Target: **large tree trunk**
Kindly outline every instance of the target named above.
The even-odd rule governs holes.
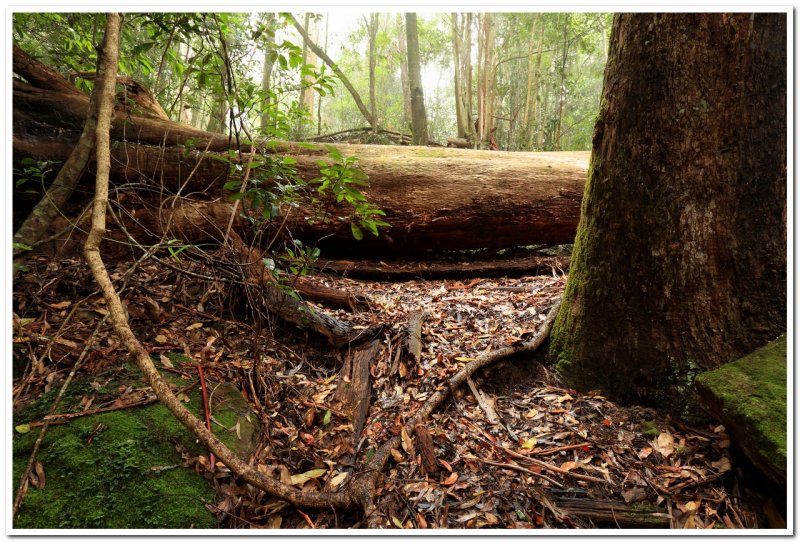
[[[540,154],[522,153],[499,155],[483,151],[411,147],[338,145],[341,154],[360,157],[358,165],[369,177],[371,185],[365,192],[384,211],[393,227],[378,239],[369,236],[359,243],[354,240],[348,224],[312,228],[303,223],[303,214],[296,212],[289,223],[294,234],[309,242],[328,235],[323,246],[333,254],[375,251],[375,256],[429,249],[446,250],[573,242],[586,172],[587,153]],[[210,133],[159,118],[139,117],[121,109],[115,115],[111,135],[117,142],[112,149],[112,178],[118,183],[133,182],[162,186],[173,193],[183,185],[183,192],[204,193],[208,199],[219,198],[229,175],[229,164],[211,156],[210,151],[225,152],[235,144],[226,136]],[[15,80],[14,91],[14,150],[16,162],[27,157],[54,160],[65,159],[76,144],[88,111],[88,98],[76,89],[60,88],[54,92]],[[268,150],[294,155],[300,175],[307,179],[319,176],[318,160],[327,152],[322,147],[313,150],[288,142]],[[37,79],[38,71],[29,66],[22,75],[31,82]],[[194,152],[180,146],[194,140]],[[24,53],[15,54],[23,66]]]
[[[601,111],[593,139],[593,156],[565,296],[553,333],[551,353],[558,359],[557,368],[570,384],[582,389],[600,389],[616,399],[649,403],[676,411],[692,398],[691,383],[697,371],[722,365],[772,340],[786,329],[786,80],[786,14],[668,14],[625,14],[615,15]]]

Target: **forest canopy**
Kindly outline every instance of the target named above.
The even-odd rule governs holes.
[[[146,86],[171,119],[213,132],[230,133],[232,124],[244,121],[251,134],[297,141],[371,126],[373,137],[363,142],[379,143],[393,133],[408,134],[412,124],[406,55],[406,22],[402,13],[309,13],[297,15],[265,13],[139,13],[127,15],[121,42],[120,73]],[[425,13],[418,16],[419,58],[430,142],[446,145],[448,138],[467,138],[471,147],[521,151],[588,150],[599,101],[611,15],[594,13]],[[80,75],[94,70],[101,15],[90,13],[14,13],[13,33],[16,44],[45,64],[53,67],[88,91],[92,83]],[[298,27],[332,60],[362,100],[375,122],[372,127],[331,67],[305,44]]]

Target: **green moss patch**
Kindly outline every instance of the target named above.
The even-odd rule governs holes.
[[[14,528],[103,528],[214,528],[218,526],[216,517],[204,506],[215,501],[215,493],[206,480],[191,468],[181,466],[186,458],[207,453],[183,425],[160,403],[150,405],[77,418],[65,424],[50,426],[38,455],[45,472],[45,487],[41,490],[30,485],[20,514],[14,520]],[[209,383],[214,433],[241,456],[248,456],[256,439],[257,419],[234,385]],[[35,428],[26,434],[15,434],[13,448],[14,492],[26,466],[39,430]],[[52,398],[43,397],[15,416],[15,422],[38,417]],[[199,416],[202,407],[201,392],[196,388],[187,395],[186,406]],[[106,428],[89,439],[100,423]],[[83,390],[86,383],[75,382],[76,390]]]
[[[701,374],[696,379],[701,405],[726,426],[734,440],[755,465],[774,482],[786,486],[787,459],[786,444],[787,418],[787,339],[784,335],[762,348],[734,362],[727,364],[716,370]]]

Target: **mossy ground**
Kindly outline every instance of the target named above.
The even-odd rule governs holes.
[[[784,335],[766,346],[734,362],[727,364],[716,370],[699,375],[696,381],[702,397],[714,396],[713,408],[726,424],[736,425],[739,430],[733,433],[745,450],[770,464],[773,471],[786,476],[787,446],[786,442],[787,416],[787,339]]]
[[[191,469],[180,466],[184,458],[207,453],[163,405],[156,404],[77,418],[66,424],[50,426],[37,457],[44,467],[46,483],[44,489],[29,487],[21,512],[14,520],[14,528],[65,528],[216,528],[218,520],[203,505],[214,501],[215,493],[206,480]],[[239,427],[239,439],[235,430],[227,430],[215,425],[212,429],[224,442],[244,455],[253,438],[256,420],[254,415],[247,416],[247,404],[231,385],[222,384],[216,388],[212,401],[212,412],[216,420],[227,428]],[[39,430],[34,427],[29,433],[15,435],[13,446],[13,470],[14,490],[26,466]],[[42,418],[52,402],[52,392],[15,414],[15,426]],[[94,388],[89,381],[75,381],[61,411],[67,411],[88,389],[98,394],[96,378]],[[113,388],[126,379],[136,386],[143,383],[137,379],[137,371],[129,368],[120,371],[109,384]],[[186,406],[197,414],[201,411],[201,391],[196,388],[189,394]],[[87,443],[92,431],[101,423],[108,427]],[[176,379],[175,384],[184,388],[191,380]]]

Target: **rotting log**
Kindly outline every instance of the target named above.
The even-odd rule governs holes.
[[[384,210],[392,227],[376,239],[369,235],[356,244],[347,221],[309,226],[304,219],[311,211],[302,209],[287,222],[295,237],[307,243],[325,237],[319,246],[329,254],[370,254],[378,256],[433,250],[452,250],[572,243],[576,231],[588,162],[588,153],[576,152],[542,153],[512,153],[406,146],[336,145],[342,155],[359,157],[358,166],[369,176],[370,188],[363,190],[374,205]],[[222,185],[229,179],[229,164],[206,152],[226,153],[231,148],[243,151],[243,161],[253,149],[228,136],[208,132],[153,116],[139,116],[122,104],[115,110],[112,125],[113,151],[111,177],[118,184],[135,182],[166,190],[207,194],[208,199],[223,195]],[[88,111],[88,97],[65,81],[49,81],[59,75],[14,48],[14,69],[24,80],[13,81],[13,139],[15,164],[27,157],[52,160],[64,160],[75,143]],[[257,152],[290,154],[297,159],[298,174],[307,179],[319,176],[318,160],[327,156],[323,146],[310,149],[292,142],[273,143],[255,142]],[[85,180],[93,178],[90,165]]]
[[[374,340],[370,343],[363,345],[348,352],[345,362],[341,369],[337,378],[337,389],[334,395],[334,399],[337,403],[337,408],[342,411],[352,413],[353,435],[353,443],[354,450],[357,445],[368,413],[372,389],[370,382],[370,367],[376,359],[381,349],[381,340]]]
[[[361,279],[399,281],[422,278],[431,279],[459,278],[472,276],[487,277],[514,277],[557,273],[562,274],[569,269],[570,256],[547,256],[529,255],[513,259],[454,261],[415,261],[405,260],[388,262],[363,260],[343,260],[321,259],[315,263],[320,271]]]
[[[607,527],[628,528],[670,528],[670,517],[663,510],[646,503],[638,503],[634,505],[614,501],[580,498],[560,498],[555,500],[555,505],[564,515],[585,518]]]
[[[419,452],[422,465],[427,475],[432,476],[437,472],[438,467],[435,450],[431,436],[425,425],[419,424],[415,428],[416,442]]]

